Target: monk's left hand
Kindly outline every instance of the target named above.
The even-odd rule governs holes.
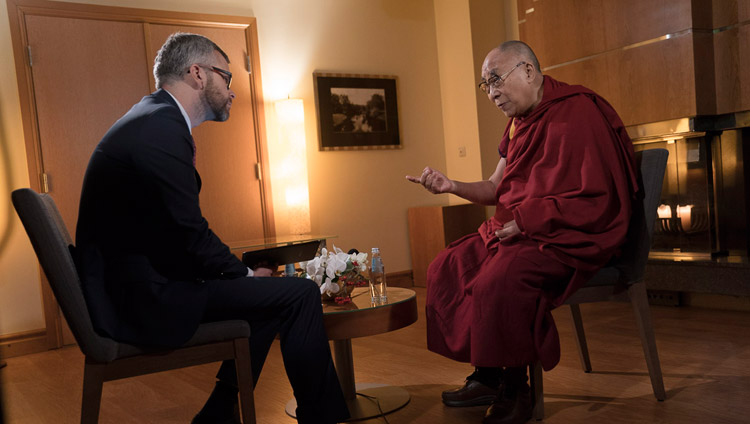
[[[507,221],[503,226],[503,228],[495,231],[495,235],[501,240],[511,237],[521,232],[515,220]]]

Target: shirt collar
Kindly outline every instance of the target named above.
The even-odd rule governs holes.
[[[184,108],[174,95],[173,95],[168,91],[165,89],[164,91],[168,93],[175,101],[177,105],[185,120],[191,135],[192,135],[192,128],[191,121],[185,109]]]

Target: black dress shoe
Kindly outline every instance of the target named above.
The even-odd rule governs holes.
[[[465,385],[460,388],[449,390],[442,392],[442,400],[445,405],[452,407],[463,407],[483,405],[489,405],[496,401],[502,392],[501,388],[493,388],[473,379],[467,379]]]
[[[523,424],[528,422],[532,417],[532,411],[529,387],[527,386],[514,391],[514,393],[504,393],[499,400],[495,402],[489,407],[483,420],[483,424]]]

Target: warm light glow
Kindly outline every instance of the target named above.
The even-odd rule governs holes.
[[[659,218],[665,219],[673,217],[672,216],[672,211],[670,206],[665,204],[661,204],[657,209],[657,213]]]
[[[290,206],[294,206],[299,207],[309,203],[309,197],[307,187],[296,186],[298,187],[289,187],[285,192],[286,205]]]
[[[277,101],[275,105],[277,118],[279,125],[285,125],[304,124],[304,111],[302,99],[288,99],[286,100]]]
[[[276,121],[278,137],[276,141],[269,142],[269,161],[271,165],[272,191],[274,195],[274,211],[276,219],[278,235],[293,234],[302,234],[311,232],[307,167],[303,101],[299,99],[288,99],[275,102]]]
[[[681,219],[682,229],[685,231],[689,231],[692,227],[691,219],[692,217],[692,211],[693,205],[687,205],[683,206],[677,205],[676,208],[676,213],[677,217]]]

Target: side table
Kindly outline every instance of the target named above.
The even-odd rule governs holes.
[[[412,290],[396,287],[388,288],[388,303],[380,305],[370,304],[369,288],[355,288],[352,294],[352,302],[344,305],[329,303],[323,303],[324,324],[329,340],[333,341],[334,364],[351,416],[348,421],[353,421],[376,417],[392,412],[406,405],[410,399],[409,393],[400,387],[374,383],[355,383],[351,339],[390,332],[410,325],[418,320],[416,293]],[[292,399],[286,405],[286,413],[294,418],[296,413],[296,400]]]

